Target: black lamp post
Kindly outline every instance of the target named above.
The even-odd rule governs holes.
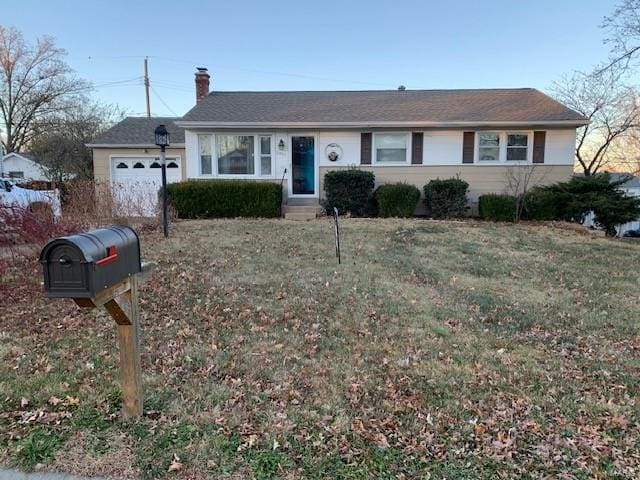
[[[160,161],[161,159],[162,180],[163,202],[163,227],[164,237],[168,238],[168,203],[166,173],[166,158],[165,151],[166,147],[170,145],[170,135],[165,126],[162,124],[155,129],[155,144],[160,147],[161,151]]]

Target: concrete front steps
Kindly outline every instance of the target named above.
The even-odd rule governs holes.
[[[311,220],[316,218],[320,213],[320,206],[316,204],[317,205],[284,205],[284,218],[288,220]]]

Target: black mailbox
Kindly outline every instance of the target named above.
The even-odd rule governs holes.
[[[40,256],[40,262],[43,266],[45,291],[48,297],[65,298],[94,298],[97,293],[114,285],[132,275],[141,272],[140,247],[138,235],[132,228],[125,226],[113,226],[106,228],[52,240],[43,249]]]

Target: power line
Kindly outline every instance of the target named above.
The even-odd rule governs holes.
[[[219,66],[213,66],[212,71],[228,70],[259,74],[264,75],[273,75],[324,81],[365,85],[382,87],[395,89],[397,85],[340,78],[326,77],[300,73],[252,69],[239,67]],[[168,57],[153,55],[147,56],[150,58],[176,63],[187,64],[194,66],[203,63],[187,59],[179,59]],[[145,58],[145,56],[114,56],[94,57],[90,56],[89,59],[93,59],[106,58],[110,59],[129,58]]]
[[[178,117],[179,115],[167,104],[153,87],[153,85],[150,85],[150,88],[157,97],[161,102],[174,116]]]

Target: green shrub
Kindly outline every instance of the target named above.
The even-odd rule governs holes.
[[[501,194],[486,194],[479,197],[479,213],[481,218],[485,220],[496,221],[506,221],[511,222],[515,220],[516,199],[514,196]]]
[[[556,199],[553,193],[541,188],[534,188],[525,195],[524,200],[523,218],[527,220],[555,220],[557,216]]]
[[[554,196],[557,213],[557,219],[582,222],[589,213],[593,211],[595,224],[602,228],[608,236],[616,236],[616,226],[640,218],[640,198],[627,196],[623,191],[619,190],[620,185],[625,182],[624,178],[612,183],[609,174],[604,173],[590,176],[574,177],[566,182],[560,182],[541,189]]]
[[[241,180],[192,180],[190,181],[168,184],[167,189],[170,204],[179,218],[222,218],[245,217],[279,217],[282,198],[282,192],[281,185],[277,183]]]
[[[326,204],[329,210],[336,206],[340,214],[344,214],[348,212],[355,216],[361,216],[366,215],[370,207],[372,194],[375,184],[375,177],[372,172],[360,170],[353,168],[342,170],[334,170],[326,173],[324,179],[324,188],[326,195]]]
[[[425,204],[428,214],[434,218],[442,218],[463,217],[467,204],[468,183],[458,178],[442,179],[431,180],[428,184],[424,186]]]
[[[375,196],[377,201],[379,217],[412,217],[420,197],[420,192],[417,187],[404,183],[397,183],[395,184],[388,184],[380,186],[376,191]]]

